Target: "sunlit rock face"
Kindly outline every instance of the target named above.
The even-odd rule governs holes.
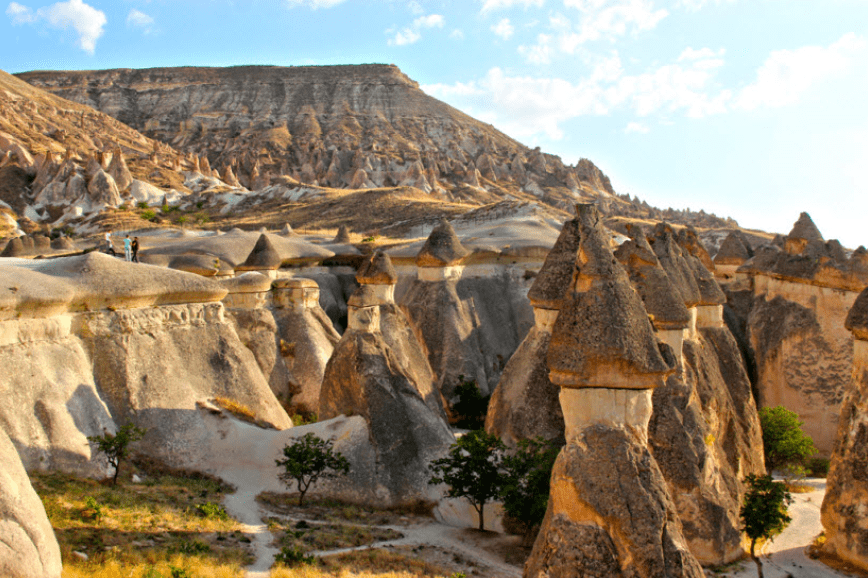
[[[830,553],[868,571],[868,289],[860,294],[846,320],[847,328],[855,335],[852,385],[844,399],[837,432],[837,437],[827,481],[827,489],[822,508],[822,520],[827,539],[824,549]]]
[[[611,251],[594,206],[578,206],[580,240],[575,263],[576,270],[553,330],[547,356],[551,380],[561,387],[560,399],[565,423],[566,445],[559,455],[552,474],[552,484],[548,512],[523,574],[527,577],[558,576],[703,576],[701,567],[687,547],[675,507],[664,478],[648,446],[648,426],[653,412],[652,393],[675,369],[675,360],[669,347],[660,348],[640,298],[630,284],[629,277]],[[595,343],[587,335],[599,336]]]
[[[348,326],[326,367],[319,398],[320,417],[326,419],[342,415],[364,416],[376,455],[377,470],[373,475],[378,487],[370,489],[384,502],[394,504],[430,499],[428,463],[445,451],[455,440],[446,422],[439,393],[435,387],[430,366],[404,316],[391,297],[397,277],[388,256],[379,252],[360,268],[357,279],[361,285],[349,300]]]

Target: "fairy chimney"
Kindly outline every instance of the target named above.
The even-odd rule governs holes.
[[[470,252],[461,243],[453,227],[444,219],[434,228],[416,257],[419,279],[425,281],[441,281],[445,279],[456,279],[460,277],[463,269],[463,263]]]

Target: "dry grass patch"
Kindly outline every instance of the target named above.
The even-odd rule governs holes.
[[[414,557],[378,549],[366,550],[321,558],[319,565],[307,565],[294,568],[275,567],[271,572],[270,578],[457,578],[458,573],[452,573],[438,566]]]
[[[213,399],[214,403],[232,414],[236,417],[244,421],[255,424],[257,421],[255,414],[249,407],[233,399],[224,397],[217,397]]]
[[[298,506],[298,493],[289,493],[263,492],[256,497],[256,501],[268,509],[279,514],[312,520],[322,520],[328,522],[347,522],[371,525],[408,525],[415,522],[430,521],[433,504],[422,502],[404,507],[390,508],[377,508],[372,506],[355,504],[324,498],[308,497],[302,507]]]
[[[231,488],[214,479],[196,475],[185,476],[177,473],[140,470],[146,476],[143,483],[111,486],[89,479],[80,479],[62,474],[34,474],[30,480],[41,498],[60,545],[66,576],[134,576],[173,578],[169,566],[189,571],[188,576],[242,576],[241,568],[251,562],[250,539],[242,533],[240,524],[227,516],[219,504]]]
[[[402,538],[403,534],[394,530],[366,525],[352,525],[336,523],[310,524],[304,521],[296,522],[289,522],[275,518],[269,518],[264,520],[268,525],[269,530],[275,535],[275,545],[280,548],[295,548],[304,553],[315,551],[332,550],[355,547]]]

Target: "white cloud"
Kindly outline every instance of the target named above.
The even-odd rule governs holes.
[[[460,29],[455,29],[449,34],[450,38],[460,40],[465,38],[465,36],[464,32]]]
[[[523,55],[528,62],[538,65],[543,65],[551,63],[552,49],[552,44],[553,36],[546,34],[539,34],[537,38],[536,44],[528,46],[526,45],[519,45],[518,52]]]
[[[650,130],[647,126],[641,123],[635,122],[631,122],[625,127],[624,132],[627,134],[635,133],[640,134],[647,134]]]
[[[514,6],[519,6],[526,9],[532,7],[542,7],[544,3],[544,0],[482,0],[483,5],[481,10],[483,13],[496,10],[512,8]]]
[[[868,61],[868,43],[865,38],[849,32],[839,40],[828,47],[808,46],[795,49],[774,51],[759,69],[755,81],[741,90],[734,105],[738,108],[748,110],[786,106],[797,102],[802,95],[811,88],[826,80],[854,70],[857,63],[861,63],[863,72]]]
[[[344,2],[346,0],[285,0],[288,6],[291,8],[298,6],[306,6],[313,9],[326,8],[331,8]]]
[[[431,14],[433,15],[423,16],[415,19],[413,24],[417,29],[422,28],[442,28],[444,24],[444,16],[437,14]]]
[[[129,13],[126,20],[127,26],[141,29],[146,32],[149,32],[155,20],[150,16],[134,8],[129,11]]]
[[[411,26],[402,29],[396,32],[393,29],[386,32],[395,34],[386,42],[391,46],[404,46],[418,42],[422,37],[421,33],[422,29],[443,28],[445,21],[444,16],[437,14],[431,14],[433,15],[421,16],[415,19]],[[454,35],[455,31],[451,34]]]
[[[6,9],[6,13],[12,21],[12,25],[18,25],[35,22],[37,18],[36,16],[30,8],[22,5],[15,2],[11,2]]]
[[[69,0],[65,2],[59,2],[47,7],[39,8],[35,13],[28,7],[12,1],[7,8],[6,13],[15,25],[44,21],[48,27],[64,30],[72,28],[78,34],[77,46],[90,54],[94,54],[97,40],[102,36],[107,20],[105,13],[79,0]]]
[[[491,27],[491,30],[498,36],[507,41],[514,33],[514,28],[508,18],[504,18],[495,25]]]
[[[424,9],[419,2],[415,0],[411,0],[408,5],[408,9],[415,14],[424,14]]]
[[[564,5],[580,12],[581,20],[568,40],[566,45],[576,45],[591,41],[606,39],[612,40],[630,33],[637,33],[655,28],[660,21],[668,15],[668,11],[664,9],[656,9],[652,0],[564,0]]]
[[[731,3],[737,0],[679,0],[675,3],[677,7],[684,8],[690,11],[697,11],[710,4],[719,5],[726,3]]]

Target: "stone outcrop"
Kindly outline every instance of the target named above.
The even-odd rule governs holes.
[[[702,569],[686,547],[675,507],[659,468],[648,448],[648,425],[652,412],[652,390],[660,386],[675,367],[671,352],[660,350],[638,295],[630,286],[627,274],[611,253],[594,206],[579,206],[580,241],[575,274],[555,325],[547,357],[552,381],[560,386],[567,444],[555,463],[548,511],[524,572],[525,577],[560,576],[703,576]],[[585,335],[602,336],[608,351]]]
[[[864,290],[856,300],[846,319],[846,327],[854,335],[854,353],[852,383],[842,403],[837,435],[827,482],[826,494],[822,506],[822,522],[825,529],[826,541],[824,550],[868,572],[868,517],[865,510],[868,503],[868,290]]]
[[[26,472],[13,445],[4,430],[0,428],[0,460],[3,464],[0,474],[0,565],[0,575],[17,578],[59,578],[61,574],[61,556],[60,549],[42,503],[31,485]]]
[[[259,238],[245,261],[235,267],[236,271],[273,271],[279,268],[282,264],[282,260],[279,253],[275,248],[269,238],[266,234],[260,234]]]
[[[319,399],[320,416],[327,419],[341,414],[363,416],[367,422],[379,466],[377,493],[389,504],[430,498],[427,481],[430,476],[427,468],[431,459],[442,454],[455,439],[448,427],[430,367],[403,314],[395,305],[392,296],[395,275],[387,255],[379,253],[359,269],[358,279],[360,286],[350,299],[348,326],[326,367]]]
[[[549,380],[546,358],[554,324],[562,303],[571,283],[580,239],[578,219],[566,221],[557,242],[547,256],[529,291],[528,296],[534,311],[535,323],[508,362],[490,400],[485,429],[501,438],[508,446],[514,446],[519,440],[540,437],[561,442],[564,438],[564,422],[559,397],[560,389]]]

